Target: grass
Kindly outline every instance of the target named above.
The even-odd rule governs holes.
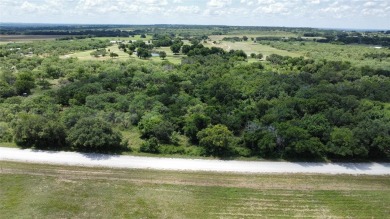
[[[2,43],[7,44],[11,42],[20,43],[24,43],[36,41],[49,40],[56,40],[54,39],[65,37],[62,35],[0,35],[0,43]]]
[[[152,36],[150,35],[146,35],[146,38],[141,38],[140,35],[136,35],[133,37],[95,37],[94,39],[102,40],[123,41],[129,42],[127,41],[132,40],[140,40],[147,41],[152,39]]]
[[[20,148],[15,144],[17,143],[11,142],[0,142],[0,147],[16,148]]]
[[[221,40],[226,37],[238,37],[242,38],[243,36],[247,36],[249,39],[259,37],[298,37],[298,34],[292,33],[293,32],[277,31],[251,31],[244,34],[243,35],[242,30],[238,30],[240,31],[231,31],[229,34],[225,35],[210,35],[209,37],[212,41],[216,40],[215,41]]]
[[[327,43],[307,42],[260,42],[266,44],[269,44],[264,46],[270,46],[274,48],[294,53],[299,53],[306,57],[318,60],[324,59],[336,61],[348,61],[357,66],[370,66],[379,68],[379,67],[390,70],[390,58],[379,59],[365,58],[363,54],[372,54],[383,53],[390,54],[389,50],[384,48],[380,49],[377,49],[371,46],[365,45],[339,45]]]
[[[215,44],[214,45],[213,41],[209,41],[205,44],[205,46],[210,47],[218,47],[222,48],[227,51],[232,50],[230,49],[237,50],[243,50],[248,56],[252,53],[258,54],[261,53],[264,55],[264,60],[266,56],[273,54],[278,54],[283,56],[287,56],[296,57],[303,56],[303,53],[297,52],[291,52],[284,50],[275,48],[267,45],[263,45],[258,43],[254,43],[250,41],[244,42],[236,42],[224,41],[220,41]]]
[[[71,57],[80,59],[78,60],[89,61],[102,61],[109,60],[120,61],[131,60],[135,61],[146,62],[151,61],[161,63],[161,62],[166,61],[170,62],[174,64],[180,64],[181,62],[181,58],[185,56],[183,55],[177,55],[173,54],[169,47],[161,47],[154,50],[159,51],[165,51],[167,55],[167,57],[163,60],[159,57],[153,57],[146,59],[140,59],[134,55],[130,56],[126,53],[121,50],[119,50],[117,45],[113,45],[111,46],[106,48],[106,50],[110,50],[110,52],[113,52],[119,55],[115,58],[112,58],[108,55],[104,57],[94,57],[89,54],[95,50],[90,50],[72,53],[73,54],[68,54],[61,57],[62,58],[69,58]]]
[[[228,174],[201,172],[185,172],[91,168],[0,162],[0,215],[4,218],[115,218],[264,218],[272,217],[283,218],[297,217],[320,218],[386,218],[390,212],[390,176],[318,175],[282,174],[278,175],[266,174],[262,175]]]

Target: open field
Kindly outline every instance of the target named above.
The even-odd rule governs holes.
[[[278,49],[267,45],[263,45],[258,43],[254,43],[250,41],[244,42],[237,42],[221,41],[214,44],[213,41],[208,41],[208,43],[204,44],[205,46],[212,47],[218,47],[222,48],[227,51],[232,50],[230,49],[237,50],[243,50],[248,56],[252,53],[257,53],[255,54],[262,53],[264,56],[264,58],[269,55],[274,54],[278,54],[284,56],[289,56],[296,57],[303,56],[303,54],[299,52],[291,52],[284,50]]]
[[[268,175],[221,174],[215,173],[180,172],[141,170],[120,170],[97,168],[86,168],[0,162],[0,215],[5,218],[23,218],[27,217],[48,218],[124,218],[254,218],[279,217],[336,218],[386,218],[390,212],[390,183],[389,176],[365,176],[339,175],[335,176],[321,175]]]
[[[0,35],[0,43],[19,42],[30,42],[44,40],[53,40],[64,37],[63,35]]]
[[[270,46],[276,49],[293,53],[301,54],[306,57],[318,60],[325,59],[335,61],[348,61],[352,63],[357,66],[370,66],[381,67],[385,69],[390,69],[390,58],[377,59],[369,58],[364,57],[365,54],[390,54],[390,50],[385,48],[378,49],[373,46],[363,45],[339,45],[328,43],[306,42],[262,42],[264,46]]]
[[[119,50],[117,45],[113,45],[111,46],[106,48],[106,50],[108,50],[111,52],[117,53],[118,55],[119,56],[115,58],[111,58],[108,53],[105,57],[99,57],[97,58],[89,54],[95,50],[90,50],[79,52],[77,52],[63,56],[61,57],[63,58],[67,58],[71,57],[73,58],[77,58],[80,60],[102,60],[100,61],[107,60],[125,60],[129,59],[129,55],[126,53],[120,50]]]
[[[83,52],[77,52],[70,54],[62,56],[62,58],[69,58],[71,57],[86,61],[87,60],[97,60],[101,61],[108,60],[118,60],[122,61],[126,60],[143,61],[150,61],[159,62],[168,61],[177,64],[181,63],[181,58],[185,56],[183,55],[174,55],[170,49],[169,47],[162,47],[155,50],[158,51],[165,51],[167,55],[167,56],[164,61],[161,58],[157,57],[152,57],[148,59],[140,59],[134,55],[130,56],[126,53],[121,50],[119,50],[117,45],[113,45],[111,46],[106,48],[106,49],[118,54],[118,57],[114,58],[112,58],[108,55],[104,57],[99,57],[97,58],[89,54],[95,50],[81,51]]]
[[[136,35],[133,37],[103,37],[95,37],[94,39],[102,40],[123,41],[121,40],[129,42],[127,41],[131,40],[140,40],[147,41],[152,39],[152,36],[150,35],[146,35],[146,38],[141,38],[140,35]]]

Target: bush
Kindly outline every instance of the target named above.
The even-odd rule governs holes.
[[[66,135],[64,126],[60,122],[51,120],[39,115],[29,114],[19,114],[13,128],[14,134],[15,143],[20,146],[25,147],[32,147],[44,149],[49,149],[60,148],[65,146],[65,139]]]
[[[0,123],[0,142],[11,142],[13,137],[11,130],[8,125],[7,123],[1,122]]]
[[[159,144],[157,138],[153,137],[149,139],[142,143],[140,148],[140,152],[151,153],[155,153],[155,154],[159,153]]]
[[[229,147],[233,140],[233,135],[231,131],[224,125],[218,124],[219,125],[211,126],[203,130],[198,133],[199,142],[200,146],[204,147],[207,155],[222,156],[226,156],[229,151]]]
[[[138,126],[143,138],[148,138],[155,137],[158,141],[166,143],[170,143],[172,139],[171,140],[171,136],[174,130],[173,125],[173,124],[168,121],[165,121],[162,116],[162,115],[154,113],[146,113],[142,118]]]
[[[79,150],[84,151],[116,151],[122,148],[121,141],[122,141],[122,137],[120,133],[113,130],[110,124],[100,119],[94,118],[81,118],[70,130],[67,139],[71,146]]]

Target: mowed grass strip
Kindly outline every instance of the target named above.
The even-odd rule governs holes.
[[[390,176],[316,175],[284,174],[266,174],[262,175],[248,174],[228,174],[204,172],[186,172],[92,168],[0,162],[0,218],[140,218],[267,218],[271,217],[282,218],[386,218],[390,213]]]

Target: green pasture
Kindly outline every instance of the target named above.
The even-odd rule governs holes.
[[[274,42],[265,41],[260,43],[265,46],[270,46],[277,49],[293,53],[299,53],[306,57],[318,60],[325,59],[335,61],[348,61],[357,66],[372,66],[390,69],[390,58],[379,59],[367,58],[363,56],[366,54],[374,54],[383,53],[390,54],[390,50],[386,48],[375,48],[374,46],[364,45],[340,45],[327,43],[307,42],[280,42],[272,41]]]
[[[237,50],[243,50],[248,56],[252,53],[258,54],[261,53],[264,55],[264,58],[269,55],[274,54],[278,54],[283,56],[287,56],[296,57],[303,56],[303,54],[299,52],[288,51],[280,49],[275,48],[270,46],[252,42],[251,41],[243,42],[239,42],[221,41],[214,44],[213,41],[209,41],[203,45],[210,47],[218,47],[222,48],[227,51],[232,50],[230,49]]]
[[[62,56],[62,58],[77,58],[80,60],[88,61],[90,60],[101,61],[108,60],[112,60],[117,61],[115,60],[123,61],[127,60],[142,61],[142,62],[149,61],[159,62],[168,61],[172,63],[177,64],[181,63],[181,58],[185,56],[183,55],[174,55],[170,49],[169,47],[163,47],[157,48],[156,47],[155,52],[164,51],[166,52],[167,56],[164,61],[159,57],[151,57],[147,59],[141,59],[139,58],[134,54],[130,56],[126,53],[119,49],[117,45],[115,44],[111,46],[106,48],[106,50],[110,50],[110,52],[114,52],[114,53],[118,54],[118,57],[112,58],[109,55],[109,54],[104,57],[96,57],[89,55],[95,50],[90,50],[78,52],[73,53]]]
[[[390,212],[390,183],[389,176],[318,175],[284,174],[266,174],[262,175],[248,174],[228,174],[204,172],[185,172],[96,168],[91,168],[0,162],[0,214],[2,218],[293,218],[387,218]]]

